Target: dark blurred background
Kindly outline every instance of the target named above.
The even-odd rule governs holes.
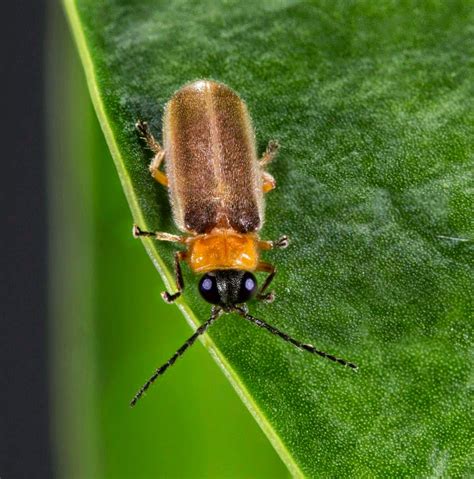
[[[44,77],[44,43],[46,24],[46,2],[42,0],[2,2],[1,25],[1,74],[0,79],[2,104],[1,111],[2,178],[1,201],[3,214],[2,255],[2,309],[0,331],[0,478],[48,477],[52,475],[50,444],[47,368],[48,349],[47,302],[47,241],[45,124]]]

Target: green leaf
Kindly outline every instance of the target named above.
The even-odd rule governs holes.
[[[259,150],[263,150],[269,139],[277,138],[283,146],[279,158],[270,168],[279,186],[267,196],[266,222],[261,237],[271,239],[287,233],[292,241],[289,249],[265,255],[280,271],[274,283],[277,299],[272,305],[251,304],[252,313],[294,336],[359,364],[359,375],[292,347],[237,317],[226,316],[213,327],[203,340],[292,473],[312,477],[428,477],[460,477],[472,474],[472,428],[469,414],[472,386],[472,302],[473,288],[472,162],[474,142],[472,2],[327,2],[265,1],[256,3],[199,1],[65,0],[65,4],[85,68],[90,92],[136,223],[147,229],[175,232],[165,189],[153,182],[146,168],[151,154],[142,147],[133,126],[138,118],[148,120],[159,137],[163,107],[176,88],[193,79],[212,78],[230,85],[247,101],[256,129]],[[207,318],[210,310],[196,294],[196,278],[185,271],[186,293],[178,305],[193,328]],[[146,240],[145,247],[169,288],[173,290],[171,246]],[[154,397],[166,393],[159,381],[138,407],[153,407]],[[155,363],[137,379],[137,385],[174,351],[159,352]]]

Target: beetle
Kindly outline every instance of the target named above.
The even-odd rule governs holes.
[[[253,298],[269,302],[274,299],[273,293],[266,292],[276,273],[275,265],[260,260],[260,251],[288,247],[288,239],[285,235],[275,241],[262,241],[258,235],[264,220],[264,194],[275,188],[277,182],[265,169],[276,155],[279,147],[277,141],[270,141],[262,157],[258,160],[254,132],[246,104],[234,91],[222,83],[209,80],[199,80],[185,85],[174,94],[165,107],[163,123],[163,148],[155,139],[145,121],[138,121],[136,126],[140,135],[154,155],[149,167],[152,177],[168,189],[175,223],[185,235],[145,231],[134,224],[133,237],[147,237],[183,245],[186,249],[175,252],[174,259],[176,293],[162,292],[162,298],[170,304],[180,297],[184,289],[181,263],[185,261],[194,273],[202,274],[199,284],[199,292],[204,299],[213,305],[211,315],[167,362],[160,367],[140,389],[131,401],[132,407],[154,381],[168,369],[218,318],[224,312],[235,312],[247,320],[301,349],[354,369],[358,367],[352,363],[317,349],[311,345],[300,342],[269,324],[248,314],[245,303]],[[268,273],[259,289],[254,272]],[[160,169],[164,161],[166,172]]]

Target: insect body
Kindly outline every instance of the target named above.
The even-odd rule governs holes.
[[[260,300],[271,301],[274,295],[266,292],[277,271],[272,264],[260,260],[260,251],[287,247],[289,241],[285,235],[276,241],[261,241],[258,234],[264,220],[264,194],[276,187],[275,179],[264,169],[277,153],[278,144],[271,141],[261,159],[257,157],[254,133],[246,106],[235,92],[223,84],[207,80],[190,83],[178,90],[166,105],[163,126],[164,148],[155,140],[145,122],[137,122],[137,129],[155,155],[150,165],[150,171],[154,179],[168,188],[175,222],[184,235],[180,236],[166,233],[143,231],[135,225],[133,231],[135,237],[145,236],[159,240],[179,243],[186,248],[175,253],[176,292],[172,294],[167,292],[162,293],[164,300],[171,303],[182,294],[184,286],[180,263],[186,262],[193,272],[203,274],[198,285],[202,297],[213,305],[211,316],[165,364],[156,370],[154,374],[137,393],[131,403],[132,407],[158,376],[165,372],[223,312],[236,312],[249,321],[263,328],[300,348],[355,369],[355,365],[299,342],[265,322],[248,314],[243,304],[254,297]],[[262,285],[258,288],[254,272],[268,273]],[[166,173],[160,169],[165,159]]]

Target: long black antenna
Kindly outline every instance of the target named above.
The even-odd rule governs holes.
[[[191,346],[192,346],[199,336],[205,333],[212,323],[218,319],[222,310],[218,307],[214,307],[208,320],[199,327],[195,332],[173,355],[168,361],[158,368],[155,372],[149,379],[140,389],[133,398],[130,404],[132,408],[158,377],[165,373],[166,370],[175,363],[178,358],[183,355],[186,350]]]
[[[301,343],[287,334],[274,327],[262,320],[254,317],[247,313],[243,308],[235,307],[234,310],[236,312],[244,318],[261,328],[265,329],[271,333],[292,344],[298,348],[320,356],[322,357],[350,368],[355,371],[359,368],[354,364],[346,360],[317,349],[310,344]]]

